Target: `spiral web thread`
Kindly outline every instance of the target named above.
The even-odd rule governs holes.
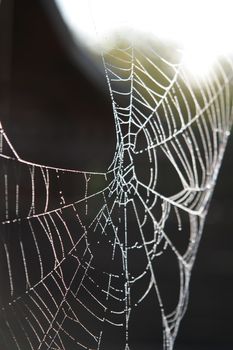
[[[13,350],[72,349],[109,349],[108,333],[120,341],[117,349],[132,349],[133,319],[148,297],[152,296],[160,311],[164,349],[171,350],[187,303],[190,276],[201,235],[204,221],[232,123],[232,102],[231,85],[233,66],[230,58],[219,60],[206,78],[192,78],[182,63],[182,52],[156,42],[145,47],[122,43],[102,56],[112,103],[116,129],[116,149],[112,163],[105,173],[87,172],[55,168],[26,161],[20,158],[1,126],[0,143],[0,155],[1,231],[0,240],[1,278],[4,282],[1,293],[1,331],[4,348]],[[158,267],[167,256],[174,265],[179,282],[174,305],[171,309],[164,290],[159,284]],[[163,165],[166,161],[166,171],[172,171],[173,188],[168,195],[162,185],[164,174]],[[137,259],[140,266],[135,268]]]

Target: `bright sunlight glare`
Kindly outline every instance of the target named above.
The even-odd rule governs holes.
[[[147,35],[152,35],[160,39],[172,41],[181,45],[184,51],[184,64],[193,74],[205,74],[220,55],[233,52],[232,27],[233,0],[143,0],[141,1],[129,0],[55,0],[64,20],[68,26],[76,40],[80,41],[90,49],[95,50],[109,50],[114,43],[113,39],[115,34],[119,33],[125,38],[131,34],[129,28]]]

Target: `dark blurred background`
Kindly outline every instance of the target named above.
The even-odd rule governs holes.
[[[37,0],[16,0],[14,4],[10,1],[1,3],[4,11],[0,12],[0,101],[1,119],[8,136],[20,156],[25,159],[42,164],[92,171],[105,171],[110,163],[113,155],[115,143],[114,126],[109,96],[80,68],[69,55],[41,1]],[[206,222],[202,239],[191,279],[189,306],[180,328],[175,349],[216,350],[228,350],[233,349],[233,183],[233,140],[231,136],[226,152]]]

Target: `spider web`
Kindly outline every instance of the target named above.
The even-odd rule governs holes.
[[[159,42],[149,42],[147,48],[122,42],[109,52],[104,53],[103,62],[110,93],[116,129],[116,148],[112,163],[106,172],[100,173],[62,169],[32,163],[21,159],[1,126],[0,155],[1,230],[0,241],[1,277],[4,282],[1,293],[1,333],[5,348],[21,350],[110,349],[109,342],[115,342],[118,349],[133,349],[133,329],[135,322],[140,320],[140,311],[148,298],[152,298],[159,314],[163,339],[163,349],[172,350],[179,325],[187,305],[190,275],[201,236],[203,225],[232,123],[232,99],[231,86],[233,67],[231,58],[222,58],[205,78],[192,77],[182,63],[182,51]],[[167,297],[160,271],[161,265],[172,264],[175,281],[172,301]],[[164,186],[163,179],[170,175],[171,188]]]

